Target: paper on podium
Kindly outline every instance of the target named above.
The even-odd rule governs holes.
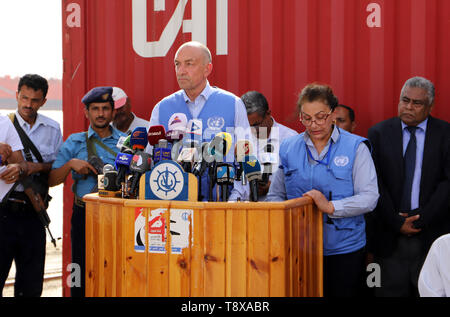
[[[14,183],[10,184],[6,184],[3,180],[0,180],[0,202],[4,201],[3,200],[3,199],[10,190],[14,185]],[[0,175],[6,170],[6,166],[0,166]]]

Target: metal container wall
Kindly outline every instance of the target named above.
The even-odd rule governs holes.
[[[297,130],[303,131],[294,108],[298,94],[307,83],[318,81],[331,85],[340,102],[355,108],[357,124],[356,133],[365,136],[369,127],[382,120],[396,115],[400,90],[405,80],[416,75],[427,77],[436,84],[436,99],[433,115],[446,120],[450,120],[450,75],[450,1],[444,0],[158,0],[63,0],[63,50],[64,64],[63,87],[64,137],[87,128],[81,98],[92,87],[100,85],[115,85],[124,89],[131,99],[134,113],[149,120],[154,105],[161,99],[178,89],[174,71],[173,59],[177,48],[184,42],[193,39],[202,41],[212,50],[214,67],[210,83],[239,95],[249,90],[258,90],[266,96],[276,120]],[[70,262],[69,233],[72,198],[70,187],[65,186],[64,265]]]

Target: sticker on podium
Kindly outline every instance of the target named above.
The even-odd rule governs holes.
[[[169,200],[188,201],[188,174],[184,172],[181,166],[174,161],[164,160],[155,165],[153,169],[145,174],[145,200]]]
[[[148,252],[156,254],[166,254],[166,245],[168,241],[168,234],[170,234],[171,244],[171,254],[182,254],[183,249],[189,247],[189,239],[190,229],[193,225],[193,210],[177,209],[170,209],[170,226],[166,223],[165,216],[167,209],[163,208],[159,208],[150,211],[148,222]],[[169,226],[170,230],[167,233]]]
[[[134,250],[137,252],[145,252],[145,243],[146,223],[146,218],[144,212],[144,208],[136,208],[135,211],[135,221],[134,242]]]

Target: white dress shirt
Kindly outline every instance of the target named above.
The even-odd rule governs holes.
[[[136,116],[132,111],[131,113],[134,118],[130,125],[125,133],[129,135],[133,132],[135,128],[139,127],[143,127],[147,129],[148,131],[149,125],[149,121],[148,121]],[[117,128],[114,123],[115,122],[111,122],[111,124],[113,127],[117,129]]]
[[[435,240],[431,247],[421,270],[419,277],[418,286],[420,297],[450,297],[450,234],[446,234]]]
[[[16,117],[21,127],[39,151],[42,157],[44,163],[52,163],[56,158],[63,141],[63,139],[59,123],[48,117],[38,113],[34,124],[32,127],[22,118],[18,112],[15,113]],[[18,185],[15,191],[23,191],[23,185]],[[38,161],[31,150],[30,151],[34,162],[38,162]],[[24,151],[23,153],[24,158],[26,157]]]
[[[273,125],[271,129],[269,137],[266,139],[260,139],[254,138],[254,142],[256,143],[257,152],[257,157],[261,165],[261,172],[263,172],[262,157],[265,152],[265,148],[268,143],[272,144],[274,148],[274,152],[273,150],[275,160],[271,162],[271,169],[272,173],[269,178],[271,182],[273,174],[275,174],[279,167],[279,151],[280,145],[282,141],[290,137],[298,134],[298,132],[285,126],[278,123],[272,117],[273,121]],[[234,202],[238,198],[244,201],[249,200],[250,192],[248,182],[246,185],[242,185],[242,182],[235,181],[234,187],[231,193],[229,200]],[[258,197],[258,201],[263,201],[266,199],[266,195],[264,196]]]
[[[12,152],[18,151],[23,149],[23,145],[22,144],[19,136],[17,132],[10,119],[6,116],[0,115],[0,142],[5,143],[11,146]]]

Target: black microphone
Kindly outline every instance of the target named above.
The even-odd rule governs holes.
[[[271,175],[272,175],[272,165],[277,162],[274,151],[274,146],[270,143],[268,143],[264,148],[264,153],[262,153],[260,157],[261,159],[261,164],[263,168],[262,177],[262,183],[267,184]]]
[[[130,194],[135,197],[139,196],[136,193],[139,186],[140,177],[151,168],[151,158],[150,154],[140,151],[133,156],[132,161],[130,165],[130,170],[132,174],[132,180],[130,190]]]
[[[261,166],[258,160],[255,156],[251,155],[245,157],[244,170],[246,176],[249,182],[250,186],[251,195],[250,196],[250,200],[255,202],[258,201],[258,190],[257,185],[258,181],[260,181],[262,177],[261,174]]]

